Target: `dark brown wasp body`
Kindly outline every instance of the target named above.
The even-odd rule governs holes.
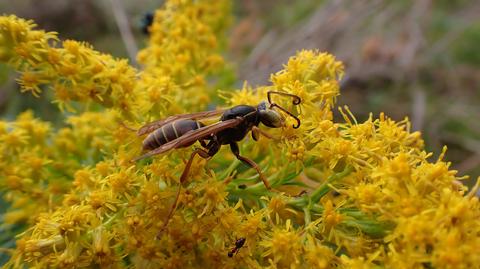
[[[281,92],[270,91],[267,95],[268,102],[261,102],[257,107],[246,105],[239,105],[229,109],[178,115],[171,116],[163,120],[156,121],[143,126],[137,132],[138,135],[150,134],[143,140],[143,149],[149,151],[133,160],[135,161],[166,152],[170,150],[190,146],[198,140],[203,148],[196,148],[192,153],[180,178],[180,184],[184,183],[189,172],[194,156],[197,154],[203,158],[208,159],[214,156],[218,152],[222,145],[229,145],[232,152],[240,161],[256,170],[267,189],[270,189],[269,183],[261,171],[258,165],[252,160],[240,155],[239,148],[237,142],[242,141],[250,131],[254,140],[258,140],[260,134],[271,137],[258,128],[259,124],[261,123],[270,128],[279,128],[285,126],[285,119],[274,107],[280,110],[295,119],[297,123],[292,127],[297,128],[300,126],[300,120],[286,109],[271,101],[271,95],[276,94],[286,96],[293,98],[293,104],[298,105],[301,101],[298,96]],[[199,120],[221,115],[220,121],[210,125],[203,125]],[[166,224],[172,215],[179,197],[180,188],[170,212],[164,225]]]
[[[235,247],[230,250],[227,255],[231,258],[236,254],[238,253],[241,247],[243,247],[246,241],[246,238],[238,238],[235,243]]]

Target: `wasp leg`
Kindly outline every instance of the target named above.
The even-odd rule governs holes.
[[[127,125],[122,121],[118,121],[119,124],[126,129],[133,132],[137,132],[137,129],[134,128]]]
[[[211,145],[214,141],[217,142],[217,138],[216,135],[211,135],[204,138],[205,139],[200,139],[199,141],[202,147],[208,149],[212,146]],[[211,156],[213,156],[212,154]]]
[[[266,188],[270,190],[271,188],[267,180],[261,171],[259,167],[254,161],[240,155],[239,148],[237,143],[230,143],[230,147],[232,152],[236,157],[238,159],[244,163],[245,164],[255,169],[259,175],[260,178],[263,182]]]
[[[206,159],[210,157],[209,152],[208,152],[203,149],[197,148],[192,153],[184,169],[180,178],[180,184],[177,191],[175,199],[165,220],[162,227],[161,228],[156,237],[159,240],[161,236],[163,231],[164,231],[168,224],[176,208],[179,198],[182,186],[187,177],[192,164],[194,158],[196,154],[200,155],[201,157]]]

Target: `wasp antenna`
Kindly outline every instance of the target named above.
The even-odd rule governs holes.
[[[287,110],[275,103],[273,103],[272,102],[271,107],[275,107],[279,108],[279,109],[293,118],[297,121],[297,124],[295,125],[293,125],[294,130],[295,129],[299,128],[299,127],[301,123],[300,119]]]
[[[126,129],[134,132],[137,132],[137,129],[134,128],[127,125],[122,121],[118,121],[119,124]]]
[[[294,129],[298,129],[300,125],[300,118],[299,120],[296,116],[292,116],[297,122],[297,124],[292,126]]]
[[[292,103],[295,105],[299,105],[301,102],[301,98],[298,96],[294,95],[294,98]]]
[[[301,98],[299,96],[292,94],[284,92],[276,91],[268,91],[267,94],[268,103],[273,104],[271,100],[271,96],[272,94],[276,94],[286,96],[292,97],[293,99],[292,103],[294,104],[292,105],[299,105],[301,102]]]

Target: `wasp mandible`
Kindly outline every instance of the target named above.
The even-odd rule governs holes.
[[[183,184],[187,177],[194,158],[197,154],[203,158],[209,159],[217,153],[222,145],[229,145],[232,152],[238,160],[256,170],[267,189],[270,189],[270,185],[257,164],[252,160],[240,155],[239,147],[237,142],[243,140],[249,131],[256,142],[259,138],[260,134],[271,137],[257,127],[261,123],[270,128],[279,128],[285,126],[285,118],[274,108],[276,108],[297,121],[292,127],[297,129],[300,125],[300,119],[284,108],[271,100],[273,94],[291,97],[293,105],[298,105],[302,102],[299,96],[283,92],[271,91],[266,93],[268,102],[263,101],[255,107],[247,105],[238,105],[229,109],[177,115],[171,116],[165,119],[152,122],[141,127],[137,132],[138,136],[147,135],[143,142],[143,150],[149,151],[134,159],[136,161],[175,149],[191,146],[198,140],[203,148],[196,148],[191,155],[180,178],[180,184]],[[205,125],[198,120],[215,117],[222,114],[219,122],[209,125]],[[167,217],[168,222],[179,198],[180,187],[173,206]]]

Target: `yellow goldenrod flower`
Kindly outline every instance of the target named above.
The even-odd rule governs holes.
[[[268,257],[271,264],[276,264],[281,267],[294,268],[298,268],[300,264],[302,249],[302,243],[300,235],[293,229],[292,224],[288,219],[284,227],[274,227],[273,231],[259,244],[267,250],[263,254],[264,257]]]
[[[11,121],[0,121],[0,188],[8,207],[3,215],[5,232],[15,238],[17,244],[9,250],[10,260],[3,266],[7,268],[74,268],[78,267],[151,268],[475,268],[480,262],[475,252],[480,246],[480,202],[474,194],[479,184],[469,191],[459,183],[460,178],[443,159],[446,148],[436,162],[431,160],[419,132],[411,132],[408,119],[396,122],[381,113],[377,119],[372,114],[363,122],[358,121],[348,107],[336,108],[340,81],[344,71],[343,64],[327,53],[305,50],[291,57],[284,68],[271,76],[271,85],[252,87],[246,82],[241,90],[216,92],[216,86],[211,84],[229,69],[219,50],[225,43],[222,35],[231,17],[226,16],[231,4],[227,1],[201,0],[197,1],[170,0],[156,13],[148,46],[137,55],[144,68],[140,73],[126,62],[98,52],[88,44],[72,40],[59,41],[55,34],[37,30],[35,23],[12,16],[0,16],[0,60],[20,73],[18,81],[22,89],[38,96],[42,90],[52,90],[53,101],[67,111],[62,128],[38,119],[28,110]],[[256,171],[245,166],[226,148],[208,160],[195,158],[184,183],[179,181],[194,145],[133,163],[133,159],[141,154],[142,140],[131,129],[175,114],[198,112],[207,108],[212,100],[224,99],[227,107],[244,104],[254,106],[267,99],[268,91],[279,91],[297,96],[302,100],[298,105],[288,96],[272,94],[271,99],[294,116],[278,111],[285,119],[285,127],[275,129],[260,127],[274,139],[261,138],[257,141],[247,138],[240,142],[240,152],[257,163],[273,189],[267,189]],[[333,111],[339,109],[343,121],[333,121]],[[294,128],[296,116],[300,121],[299,129]],[[201,121],[207,125],[219,118]]]

